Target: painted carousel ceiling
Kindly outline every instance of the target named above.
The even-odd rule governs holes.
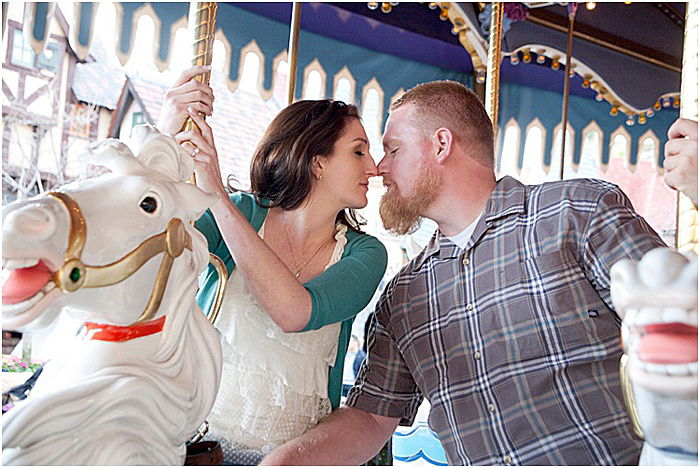
[[[432,78],[436,68],[456,77],[474,73],[478,80],[484,76],[489,23],[488,4],[461,2],[362,2],[358,3],[303,3],[301,18],[300,64],[306,58],[318,58],[326,70],[338,70],[344,65],[351,67],[364,49],[378,52],[373,64],[365,61],[353,71],[359,83],[376,76],[388,96],[409,83],[395,72],[406,76],[407,70],[391,58],[410,60],[418,65],[411,72],[417,82]],[[572,57],[575,72],[571,94],[608,101],[615,112],[635,117],[650,115],[663,104],[678,105],[685,10],[685,3],[598,3],[591,11],[581,3],[575,15],[575,33]],[[563,89],[563,71],[566,53],[567,4],[551,2],[507,3],[504,23],[502,81],[557,92]],[[287,48],[292,3],[220,2],[216,31],[229,42],[229,77],[232,83],[238,79],[240,49],[254,39],[269,62]],[[146,13],[155,19],[157,40],[154,46],[154,63],[165,70],[171,57],[174,31],[186,23],[189,3],[183,2],[119,2],[117,54],[125,63],[135,46],[134,37],[137,18]],[[71,26],[71,44],[80,58],[87,58],[94,28],[93,24],[98,3],[75,3],[75,24]],[[54,3],[27,3],[25,18],[31,32],[30,39],[35,49],[42,49],[46,42],[47,17],[53,13]],[[270,20],[263,31],[244,17],[251,14]],[[272,66],[267,66],[265,86],[270,87]],[[346,52],[335,46],[341,43],[357,47]],[[324,43],[319,37],[338,42]],[[432,67],[421,69],[420,64]]]

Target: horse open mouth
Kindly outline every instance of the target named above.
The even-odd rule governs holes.
[[[671,391],[680,391],[697,387],[698,361],[698,340],[697,311],[687,311],[680,308],[644,308],[637,310],[628,310],[625,321],[631,336],[636,336],[636,342],[630,355],[633,378],[639,384],[656,390]]]
[[[42,259],[3,259],[3,265],[10,273],[2,288],[2,296],[3,312],[20,312],[32,307],[56,287],[52,279],[54,273]]]

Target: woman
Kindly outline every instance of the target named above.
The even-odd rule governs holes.
[[[198,185],[221,198],[195,225],[207,236],[210,250],[224,260],[231,274],[217,327],[220,331],[224,360],[220,391],[209,419],[211,436],[221,441],[227,463],[256,463],[262,454],[306,431],[339,405],[344,361],[354,316],[368,304],[385,271],[387,258],[384,246],[375,238],[360,232],[353,210],[367,205],[368,179],[378,173],[369,151],[369,143],[356,107],[333,101],[300,101],[282,110],[269,126],[253,157],[251,168],[251,193],[239,192],[229,196],[223,186],[212,131],[198,113],[211,114],[214,97],[209,87],[190,79],[206,69],[197,66],[185,72],[166,96],[160,130],[170,133],[193,154]],[[200,295],[210,302],[216,279],[211,271]],[[177,133],[188,114],[201,129],[201,135],[193,131]]]

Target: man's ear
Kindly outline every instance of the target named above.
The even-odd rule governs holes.
[[[437,147],[436,161],[438,164],[442,164],[446,162],[451,153],[454,140],[452,132],[448,128],[441,127],[435,132],[434,136]]]

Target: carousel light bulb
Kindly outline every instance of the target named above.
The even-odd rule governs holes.
[[[480,69],[477,73],[476,81],[481,84],[485,83],[486,79],[486,72],[484,69]]]
[[[448,19],[449,15],[448,10],[447,8],[443,8],[440,13],[439,18],[444,21],[445,21]]]
[[[517,65],[519,62],[519,58],[517,54],[517,53],[510,57],[510,61],[511,65]]]
[[[673,101],[673,108],[678,109],[680,106],[680,98],[674,98]]]
[[[652,109],[648,109],[646,112],[647,117],[653,117],[654,115],[654,110]]]
[[[596,2],[586,2],[586,7],[588,10],[592,10],[596,8]]]
[[[604,96],[603,95],[599,93],[600,94],[597,94],[595,98],[597,100],[595,101],[602,102],[604,100]]]
[[[378,7],[378,2],[369,2],[368,1],[367,6],[370,10],[376,10]]]
[[[645,124],[647,120],[647,118],[645,114],[643,113],[638,115],[638,123],[641,124]]]
[[[438,5],[437,2],[430,2],[428,6],[429,6],[430,9],[436,9]]]
[[[538,64],[542,64],[545,63],[546,57],[545,55],[541,54],[539,56],[538,54],[536,61]]]

